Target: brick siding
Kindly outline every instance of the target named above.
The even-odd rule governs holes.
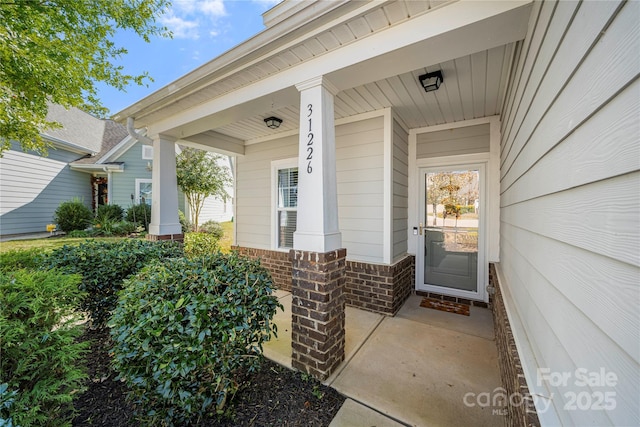
[[[292,288],[292,263],[288,252],[284,252],[243,247],[233,246],[232,249],[237,251],[241,254],[249,257],[253,259],[260,259],[262,265],[270,271],[275,287],[278,289],[291,292]]]
[[[507,415],[505,419],[505,425],[512,427],[539,427],[540,423],[526,381],[509,321],[506,312],[494,264],[489,264],[489,283],[495,290],[492,300],[493,304],[493,315],[496,345],[497,345],[500,369],[503,386],[506,391],[507,396],[519,395],[526,399],[522,405],[508,405]]]
[[[321,380],[327,379],[344,359],[345,337],[345,303],[344,294],[346,249],[340,249],[324,253],[294,250],[290,252],[293,271],[292,302],[292,366],[296,369],[308,373]]]
[[[414,272],[415,256],[407,256],[401,260],[391,265],[373,264],[354,261],[346,261],[346,277],[345,296],[347,305],[374,312],[389,315],[394,315],[410,295],[414,287]]]

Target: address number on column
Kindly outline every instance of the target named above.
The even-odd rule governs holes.
[[[307,155],[306,159],[307,161],[307,173],[311,174],[313,170],[312,163],[313,155],[313,151],[314,135],[312,131],[312,123],[313,105],[309,103],[307,107],[308,113],[309,130],[307,136]]]

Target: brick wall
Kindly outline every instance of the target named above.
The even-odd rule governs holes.
[[[147,234],[146,239],[150,241],[167,241],[165,240],[175,241],[183,243],[184,241],[184,234],[175,234],[161,235],[157,235]]]
[[[232,249],[236,250],[241,254],[254,259],[260,259],[262,265],[270,271],[275,287],[278,289],[286,291],[291,291],[292,287],[292,264],[288,252],[284,252],[243,247],[233,246]]]
[[[415,256],[407,256],[401,260],[391,265],[372,264],[347,260],[346,267],[346,275],[345,296],[347,305],[383,314],[394,315],[398,311],[409,296],[414,287],[414,272]]]
[[[494,264],[489,264],[489,283],[495,290],[492,300],[493,308],[493,315],[496,344],[497,345],[502,382],[508,396],[518,395],[525,397],[524,403],[520,405],[508,405],[506,420],[506,425],[517,427],[538,427],[540,424],[524,375],[520,359],[506,312]]]
[[[345,299],[347,305],[387,315],[394,315],[398,311],[414,289],[415,256],[410,255],[391,265],[374,264],[352,261],[346,261],[346,270]],[[234,246],[232,249],[237,250],[243,255],[260,259],[262,264],[270,271],[275,285],[279,290],[292,291],[292,265],[288,253],[277,251]]]
[[[346,249],[340,249],[324,253],[294,250],[290,252],[293,271],[292,300],[292,366],[300,371],[308,373],[321,380],[327,379],[344,359],[345,335],[345,305],[344,294]]]

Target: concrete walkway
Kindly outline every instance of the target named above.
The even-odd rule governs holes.
[[[503,423],[499,408],[478,404],[480,393],[494,397],[494,391],[501,386],[491,313],[488,309],[472,307],[470,317],[419,307],[421,297],[412,295],[395,317],[388,317],[350,307],[346,308],[346,334],[345,361],[325,383],[348,397],[332,423],[331,427],[354,426],[495,426]],[[277,294],[286,311],[278,313],[274,320],[278,327],[278,337],[265,345],[265,356],[285,366],[291,366],[291,294],[279,290]]]

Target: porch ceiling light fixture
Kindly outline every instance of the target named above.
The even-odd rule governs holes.
[[[437,90],[443,82],[443,78],[441,70],[438,71],[427,73],[418,77],[420,83],[426,92],[429,92]]]
[[[283,120],[279,118],[272,116],[271,117],[265,118],[264,121],[268,128],[272,129],[276,129],[279,128]]]

